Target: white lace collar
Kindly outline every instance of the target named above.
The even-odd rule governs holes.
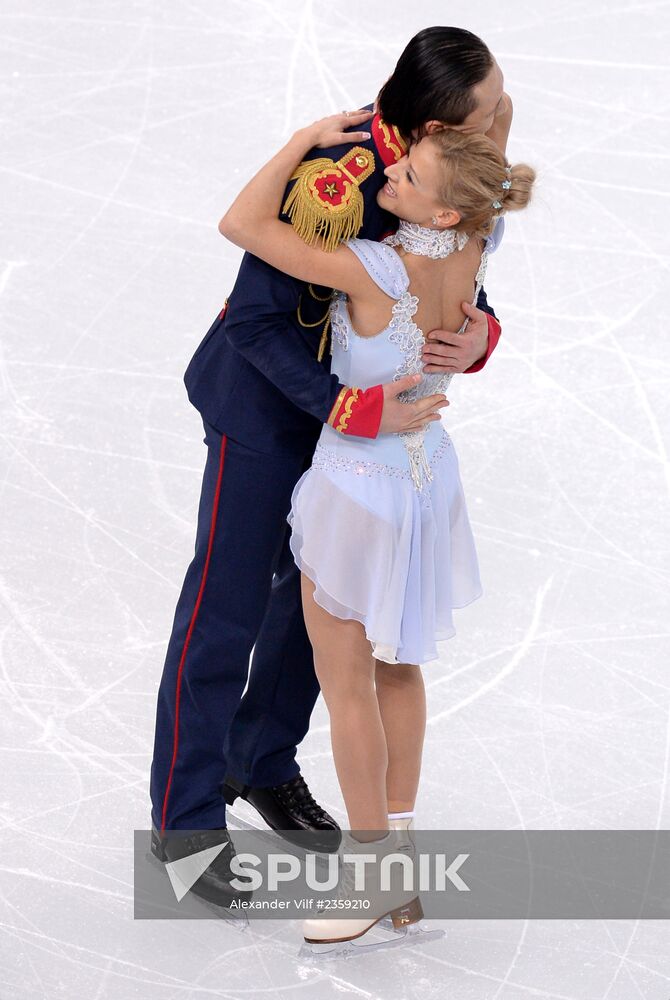
[[[437,259],[446,257],[456,250],[461,251],[469,239],[469,235],[452,229],[434,229],[401,220],[397,232],[386,238],[382,242],[390,246],[396,246],[401,245],[407,253]]]

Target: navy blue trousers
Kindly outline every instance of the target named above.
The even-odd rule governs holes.
[[[227,773],[248,784],[263,787],[282,783],[297,775],[296,748],[306,734],[319,689],[301,607],[300,576],[289,547],[290,529],[286,520],[293,486],[311,461],[312,454],[267,455],[226,437],[204,421],[208,451],[200,499],[194,557],[187,571],[176,609],[159,690],[151,780],[152,821],[159,830],[219,828],[225,826],[225,803],[219,786]]]

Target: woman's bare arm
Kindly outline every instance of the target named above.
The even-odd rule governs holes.
[[[365,270],[353,253],[345,247],[338,247],[334,252],[326,252],[319,245],[309,246],[295,233],[292,227],[278,218],[287,182],[308,151],[316,146],[327,146],[344,141],[356,142],[369,137],[369,133],[343,132],[344,127],[361,123],[372,116],[366,111],[331,116],[295,133],[289,141],[252,179],[240,193],[219,223],[219,230],[227,239],[285,273],[302,280],[355,294],[368,279]]]

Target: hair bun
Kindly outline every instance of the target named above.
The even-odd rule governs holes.
[[[533,185],[536,179],[536,172],[529,164],[522,163],[513,165],[509,170],[510,186],[503,192],[504,211],[512,211],[525,209],[531,201]]]

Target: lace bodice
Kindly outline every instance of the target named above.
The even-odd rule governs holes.
[[[378,287],[395,301],[390,322],[386,328],[372,337],[361,337],[353,330],[347,306],[347,297],[345,293],[335,291],[331,305],[332,344],[332,369],[344,384],[366,387],[413,374],[424,374],[420,383],[400,394],[399,399],[410,402],[435,393],[445,393],[454,374],[423,373],[422,353],[424,344],[424,334],[414,321],[419,303],[418,297],[411,294],[409,276],[402,258],[390,245],[355,238],[346,244],[354,252]],[[400,434],[408,454],[412,478],[418,490],[432,477],[423,445],[426,430]],[[476,286],[473,301],[475,305],[485,278],[488,256],[497,247],[497,240],[490,236],[483,250],[475,282]],[[463,333],[469,323],[467,317],[458,332]]]

